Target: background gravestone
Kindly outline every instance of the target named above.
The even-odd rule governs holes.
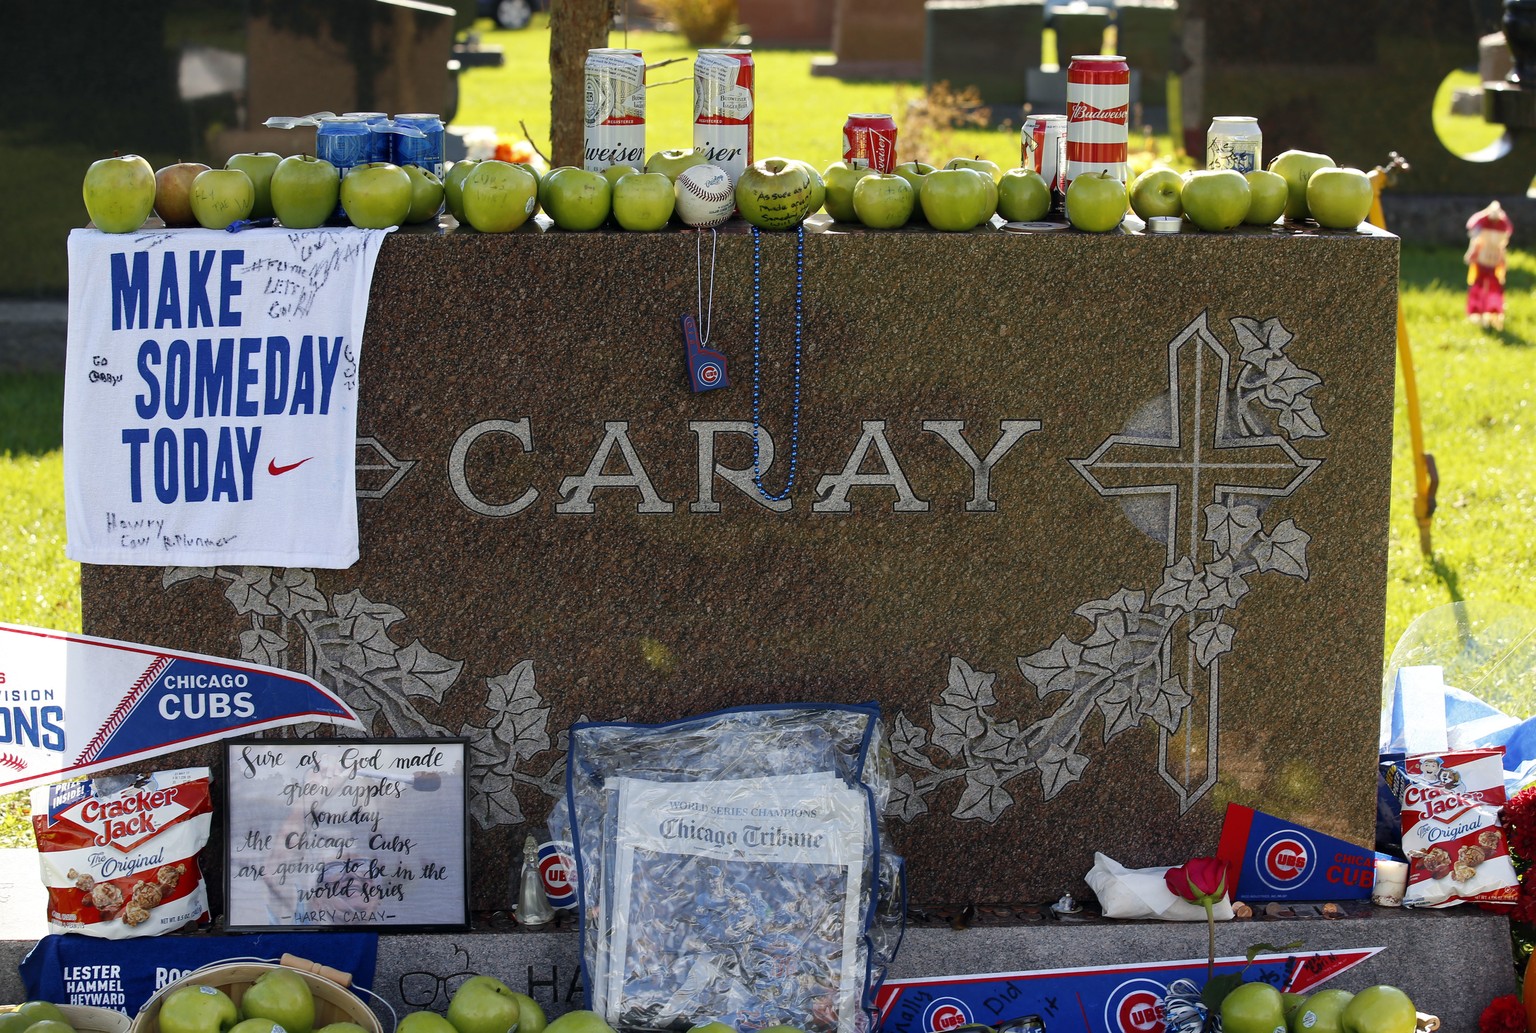
[[[300,669],[336,688],[380,735],[468,735],[475,749],[472,800],[477,909],[508,903],[508,860],[561,788],[565,729],[580,717],[658,721],[725,706],[778,701],[880,701],[888,718],[894,826],[918,902],[1051,900],[1080,883],[1097,849],[1135,867],[1212,852],[1226,802],[1236,799],[1365,845],[1373,840],[1376,730],[1382,657],[1398,242],[1385,234],[1255,232],[1166,238],[1072,234],[819,232],[806,238],[803,409],[795,484],[784,503],[764,501],[752,484],[751,236],[736,226],[720,235],[710,341],[731,359],[732,387],[695,396],[685,388],[677,316],[695,307],[695,236],[682,233],[391,234],[374,276],[362,365],[358,461],[362,560],[350,570],[84,568],[85,631]],[[789,475],[794,237],[770,233],[762,238],[764,483],[777,492]]]

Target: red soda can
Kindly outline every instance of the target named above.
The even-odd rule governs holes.
[[[1021,166],[1038,172],[1051,188],[1056,208],[1060,209],[1063,189],[1061,181],[1063,169],[1062,154],[1067,126],[1067,116],[1059,114],[1029,115],[1025,120],[1021,134]]]
[[[733,184],[753,161],[753,116],[755,104],[755,67],[751,50],[729,48],[700,50],[696,59],[694,78],[695,117],[694,122],[694,149],[703,152],[709,163],[725,169]]]
[[[843,155],[845,164],[851,168],[869,168],[880,174],[890,174],[896,166],[897,129],[891,114],[855,113],[848,116],[843,129],[844,146]]]
[[[645,62],[639,50],[616,48],[589,49],[585,63],[585,105],[583,169],[600,172],[614,165],[628,165],[642,170],[645,163]]]
[[[1130,70],[1124,56],[1072,56],[1067,75],[1067,111],[1065,187],[1080,173],[1107,171],[1123,183],[1127,181],[1129,90]]]

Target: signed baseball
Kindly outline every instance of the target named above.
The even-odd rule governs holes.
[[[735,207],[733,187],[728,174],[721,168],[711,165],[698,165],[686,169],[675,179],[676,213],[681,222],[696,228],[708,228],[718,226],[729,219]]]

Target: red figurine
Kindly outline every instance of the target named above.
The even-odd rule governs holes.
[[[1502,330],[1504,321],[1504,284],[1506,269],[1506,250],[1512,231],[1512,223],[1498,202],[1494,201],[1473,215],[1466,224],[1470,243],[1463,260],[1469,265],[1468,281],[1467,314],[1469,319],[1496,330]]]

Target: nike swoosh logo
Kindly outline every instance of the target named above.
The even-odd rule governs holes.
[[[280,466],[276,463],[275,458],[269,461],[268,471],[270,475],[277,476],[293,470],[307,462],[314,457],[307,457],[289,465]]]

